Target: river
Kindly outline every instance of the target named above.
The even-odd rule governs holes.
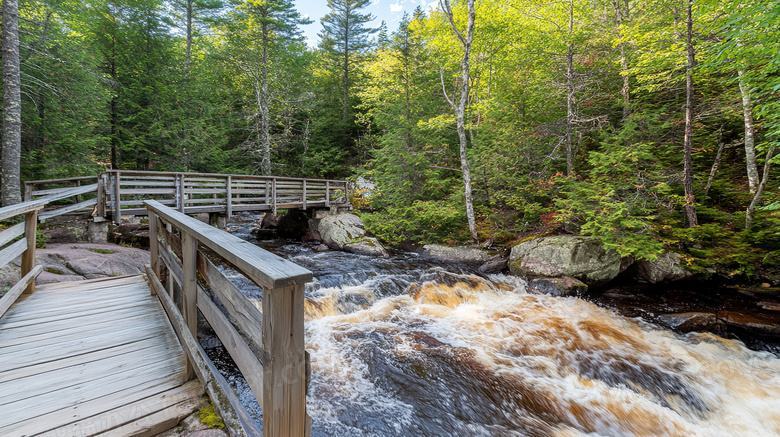
[[[307,408],[313,419],[312,436],[780,436],[780,357],[769,351],[751,350],[739,341],[704,333],[678,334],[638,318],[629,318],[580,298],[528,294],[522,279],[504,275],[476,276],[461,267],[430,262],[408,253],[384,259],[332,251],[316,253],[311,245],[254,240],[245,225],[232,224],[232,232],[313,271],[315,279],[306,289],[306,348],[311,354],[312,375]],[[247,406],[256,405],[250,391],[212,336],[201,334],[201,341]],[[261,300],[261,292],[239,276],[226,270],[252,300]],[[259,419],[262,413],[249,409]]]

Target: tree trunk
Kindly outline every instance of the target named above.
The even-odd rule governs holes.
[[[692,75],[692,71],[695,65],[695,52],[692,39],[692,0],[687,0],[687,57],[686,80],[686,121],[684,139],[684,180],[685,210],[689,228],[698,226],[698,221],[692,184],[693,180],[692,157],[692,136],[693,126],[694,84]]]
[[[770,168],[771,164],[770,162],[776,146],[772,145],[767,152],[766,158],[764,166],[762,179],[751,202],[746,211],[746,216],[745,229],[749,230],[753,220],[755,208],[756,208],[762,197],[769,178]]]
[[[195,0],[186,0],[186,42],[185,65],[185,75],[188,75],[190,71],[191,59],[191,50],[193,34],[193,4]]]
[[[722,152],[724,148],[725,144],[722,140],[722,132],[723,126],[721,126],[719,130],[719,147],[717,151],[716,155],[704,192],[704,196],[706,197],[710,189],[716,173],[719,167],[721,160]]]
[[[620,93],[623,100],[623,120],[627,119],[630,115],[630,85],[628,73],[629,68],[626,53],[626,47],[624,42],[620,42],[620,55],[621,69],[622,87]],[[618,36],[622,37],[620,30],[620,26],[630,18],[630,8],[629,10],[628,0],[624,0],[622,6],[620,0],[613,0],[613,8],[615,12],[618,29]]]
[[[566,56],[567,64],[566,72],[567,86],[567,109],[566,132],[566,163],[567,165],[566,176],[573,176],[572,136],[574,113],[573,108],[574,102],[573,61],[573,43],[570,41],[568,45],[567,58]],[[569,39],[573,34],[573,0],[570,0],[569,19]]]
[[[742,97],[743,115],[745,127],[745,131],[744,142],[746,155],[747,173],[750,192],[755,194],[759,183],[758,169],[756,159],[754,131],[753,108],[750,94],[749,87],[743,78],[744,72],[739,70],[739,86]]]
[[[271,152],[269,126],[268,89],[268,59],[267,54],[269,42],[269,37],[267,24],[263,24],[262,27],[263,48],[261,69],[262,79],[260,93],[258,100],[260,114],[259,139],[261,150],[261,171],[263,175],[271,175]]]
[[[3,109],[2,154],[1,200],[3,207],[21,202],[20,173],[21,151],[21,94],[18,19],[18,0],[3,0],[2,15],[2,48],[3,70]]]
[[[346,124],[347,118],[347,106],[348,94],[349,60],[348,50],[349,48],[349,44],[348,31],[345,36],[345,40],[344,45],[345,46],[344,53],[343,78],[343,102],[342,119]]]
[[[462,71],[460,89],[461,93],[459,101],[455,107],[457,127],[460,149],[460,155],[464,186],[467,219],[472,240],[478,241],[478,237],[473,206],[473,201],[471,177],[467,154],[467,140],[465,124],[465,113],[469,95],[470,77],[470,50],[472,46],[476,15],[475,6],[475,0],[468,0],[468,19],[467,30],[465,38],[460,34],[455,24],[454,15],[449,0],[440,0],[440,4],[447,15],[451,26],[464,47],[464,53],[461,64]]]

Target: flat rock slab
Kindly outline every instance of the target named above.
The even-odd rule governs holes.
[[[145,265],[150,263],[150,255],[148,251],[111,244],[87,243],[64,243],[60,244],[47,244],[46,248],[36,250],[36,264],[43,266],[44,270],[36,282],[40,284],[118,276],[139,274],[143,273]],[[21,262],[19,257],[0,271],[0,287],[4,285],[11,285],[18,281]]]

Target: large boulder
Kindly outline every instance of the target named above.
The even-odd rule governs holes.
[[[421,252],[423,256],[441,261],[468,264],[482,264],[488,261],[492,258],[486,251],[474,248],[460,246],[452,247],[435,244],[423,245]]]
[[[308,229],[308,218],[305,212],[295,209],[290,210],[279,218],[276,229],[277,235],[281,238],[300,240],[306,233]]]
[[[666,252],[660,256],[654,261],[640,260],[635,263],[636,272],[635,279],[640,282],[654,284],[662,282],[668,282],[685,279],[691,276],[690,272],[680,266],[680,254],[670,252]]]
[[[365,225],[359,217],[353,214],[336,214],[320,219],[317,230],[323,242],[329,247],[333,249],[346,251],[359,254],[370,255],[389,256],[387,250],[383,247],[379,241],[374,238],[366,236]]]
[[[657,321],[661,324],[671,329],[681,332],[710,332],[722,334],[724,330],[724,323],[717,318],[716,314],[703,312],[687,312],[683,313],[664,314],[657,317]]]
[[[518,244],[512,248],[509,259],[511,271],[514,275],[536,277],[561,277],[568,276],[578,279],[591,286],[604,284],[615,278],[621,272],[621,259],[616,252],[604,249],[598,241],[590,237],[576,236],[555,236],[535,239]]]

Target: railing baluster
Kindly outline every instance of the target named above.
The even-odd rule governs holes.
[[[226,220],[230,220],[232,213],[232,177],[227,175],[226,184]]]
[[[114,220],[117,225],[121,225],[121,204],[120,199],[121,195],[120,188],[120,172],[116,171],[114,174],[114,197],[113,201],[114,205]]]
[[[37,231],[37,222],[38,210],[34,210],[27,213],[25,217],[25,238],[27,241],[27,249],[22,255],[21,277],[26,276],[35,266],[36,235]],[[35,281],[31,281],[24,292],[31,293],[35,290]]]
[[[182,286],[182,297],[183,317],[193,337],[197,338],[197,279],[196,275],[197,271],[197,240],[187,232],[182,231],[182,267],[183,271]],[[188,379],[194,376],[194,371],[190,365],[187,370],[188,375]]]
[[[148,218],[149,226],[149,236],[150,246],[149,248],[151,260],[151,265],[152,269],[158,277],[160,276],[159,255],[159,245],[157,227],[157,217],[155,213],[149,212]]]

